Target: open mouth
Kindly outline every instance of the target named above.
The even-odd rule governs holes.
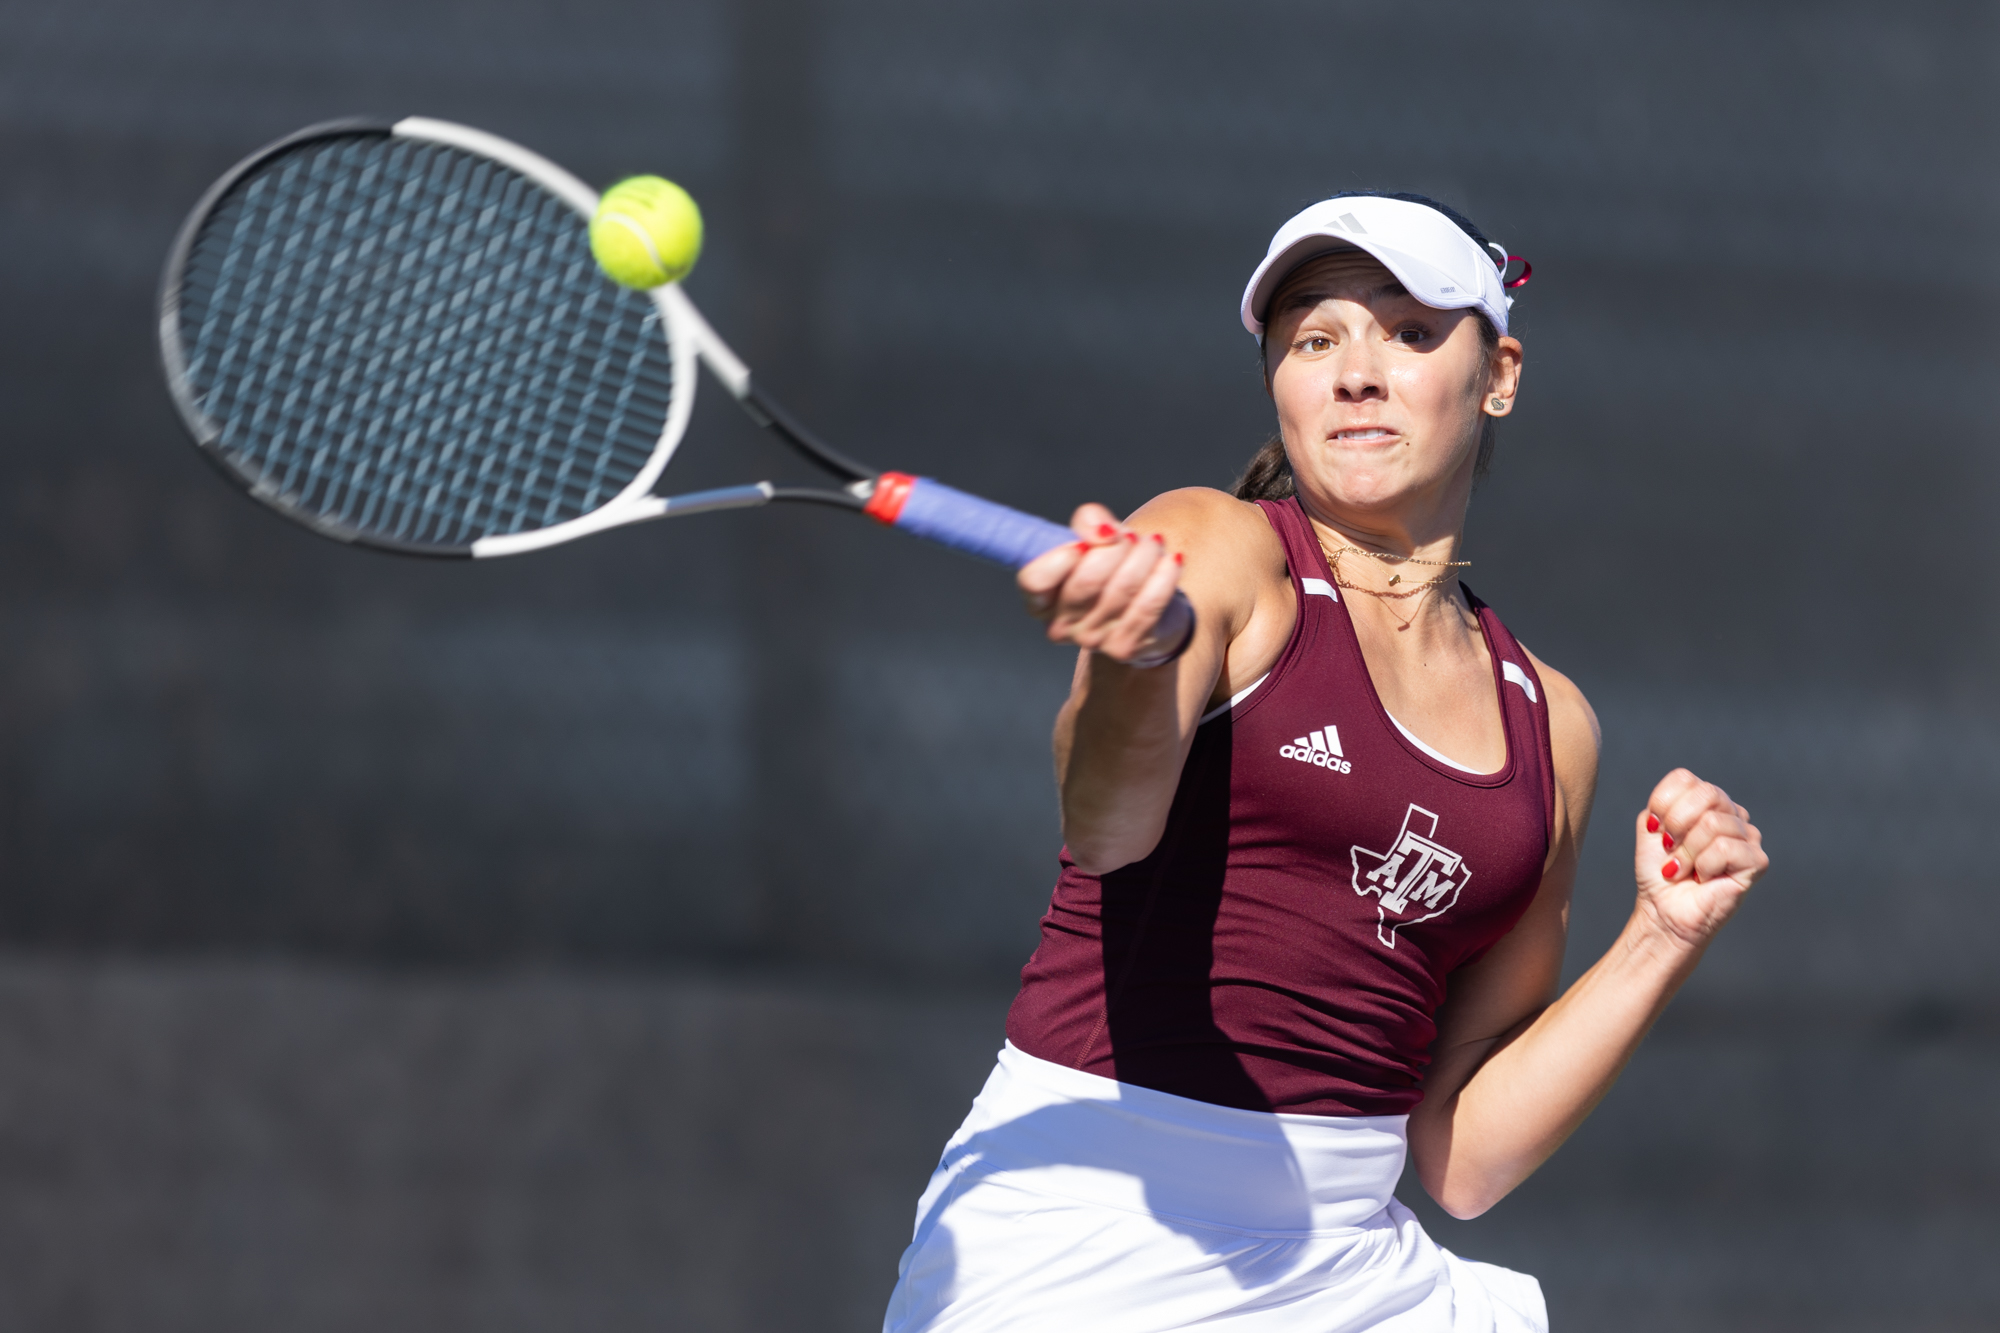
[[[1393,438],[1397,432],[1381,427],[1359,427],[1337,431],[1333,438],[1340,441],[1367,442],[1379,441]]]

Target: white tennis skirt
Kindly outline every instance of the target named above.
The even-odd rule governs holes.
[[[1405,1161],[1407,1116],[1323,1117],[1230,1109],[1117,1082],[1040,1060],[1008,1045],[962,1126],[950,1142],[918,1205],[914,1239],[904,1254],[884,1324],[885,1333],[996,1333],[1000,1330],[1090,1330],[1094,1333],[1150,1333],[1194,1327],[1250,1333],[1547,1333],[1540,1285],[1531,1277],[1458,1258],[1434,1243],[1392,1193]]]

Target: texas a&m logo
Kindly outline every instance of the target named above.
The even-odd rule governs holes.
[[[1396,946],[1396,932],[1403,926],[1429,920],[1451,908],[1471,875],[1461,856],[1433,840],[1439,816],[1413,803],[1409,806],[1398,839],[1387,853],[1352,847],[1353,886],[1358,895],[1378,895],[1378,938],[1390,949]]]

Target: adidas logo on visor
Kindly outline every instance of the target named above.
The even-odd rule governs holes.
[[[1334,725],[1330,724],[1321,729],[1315,730],[1287,745],[1281,745],[1279,752],[1281,757],[1307,763],[1344,774],[1351,772],[1351,763],[1343,757],[1337,729]]]

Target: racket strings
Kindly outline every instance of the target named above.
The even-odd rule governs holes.
[[[568,205],[508,168],[456,149],[357,135],[310,144],[277,157],[243,180],[212,212],[197,238],[181,291],[180,326],[194,396],[219,432],[218,446],[259,489],[326,525],[411,544],[462,545],[484,536],[550,526],[596,509],[627,487],[652,455],[675,392],[672,359],[650,300],[604,281],[590,256],[584,229]]]

